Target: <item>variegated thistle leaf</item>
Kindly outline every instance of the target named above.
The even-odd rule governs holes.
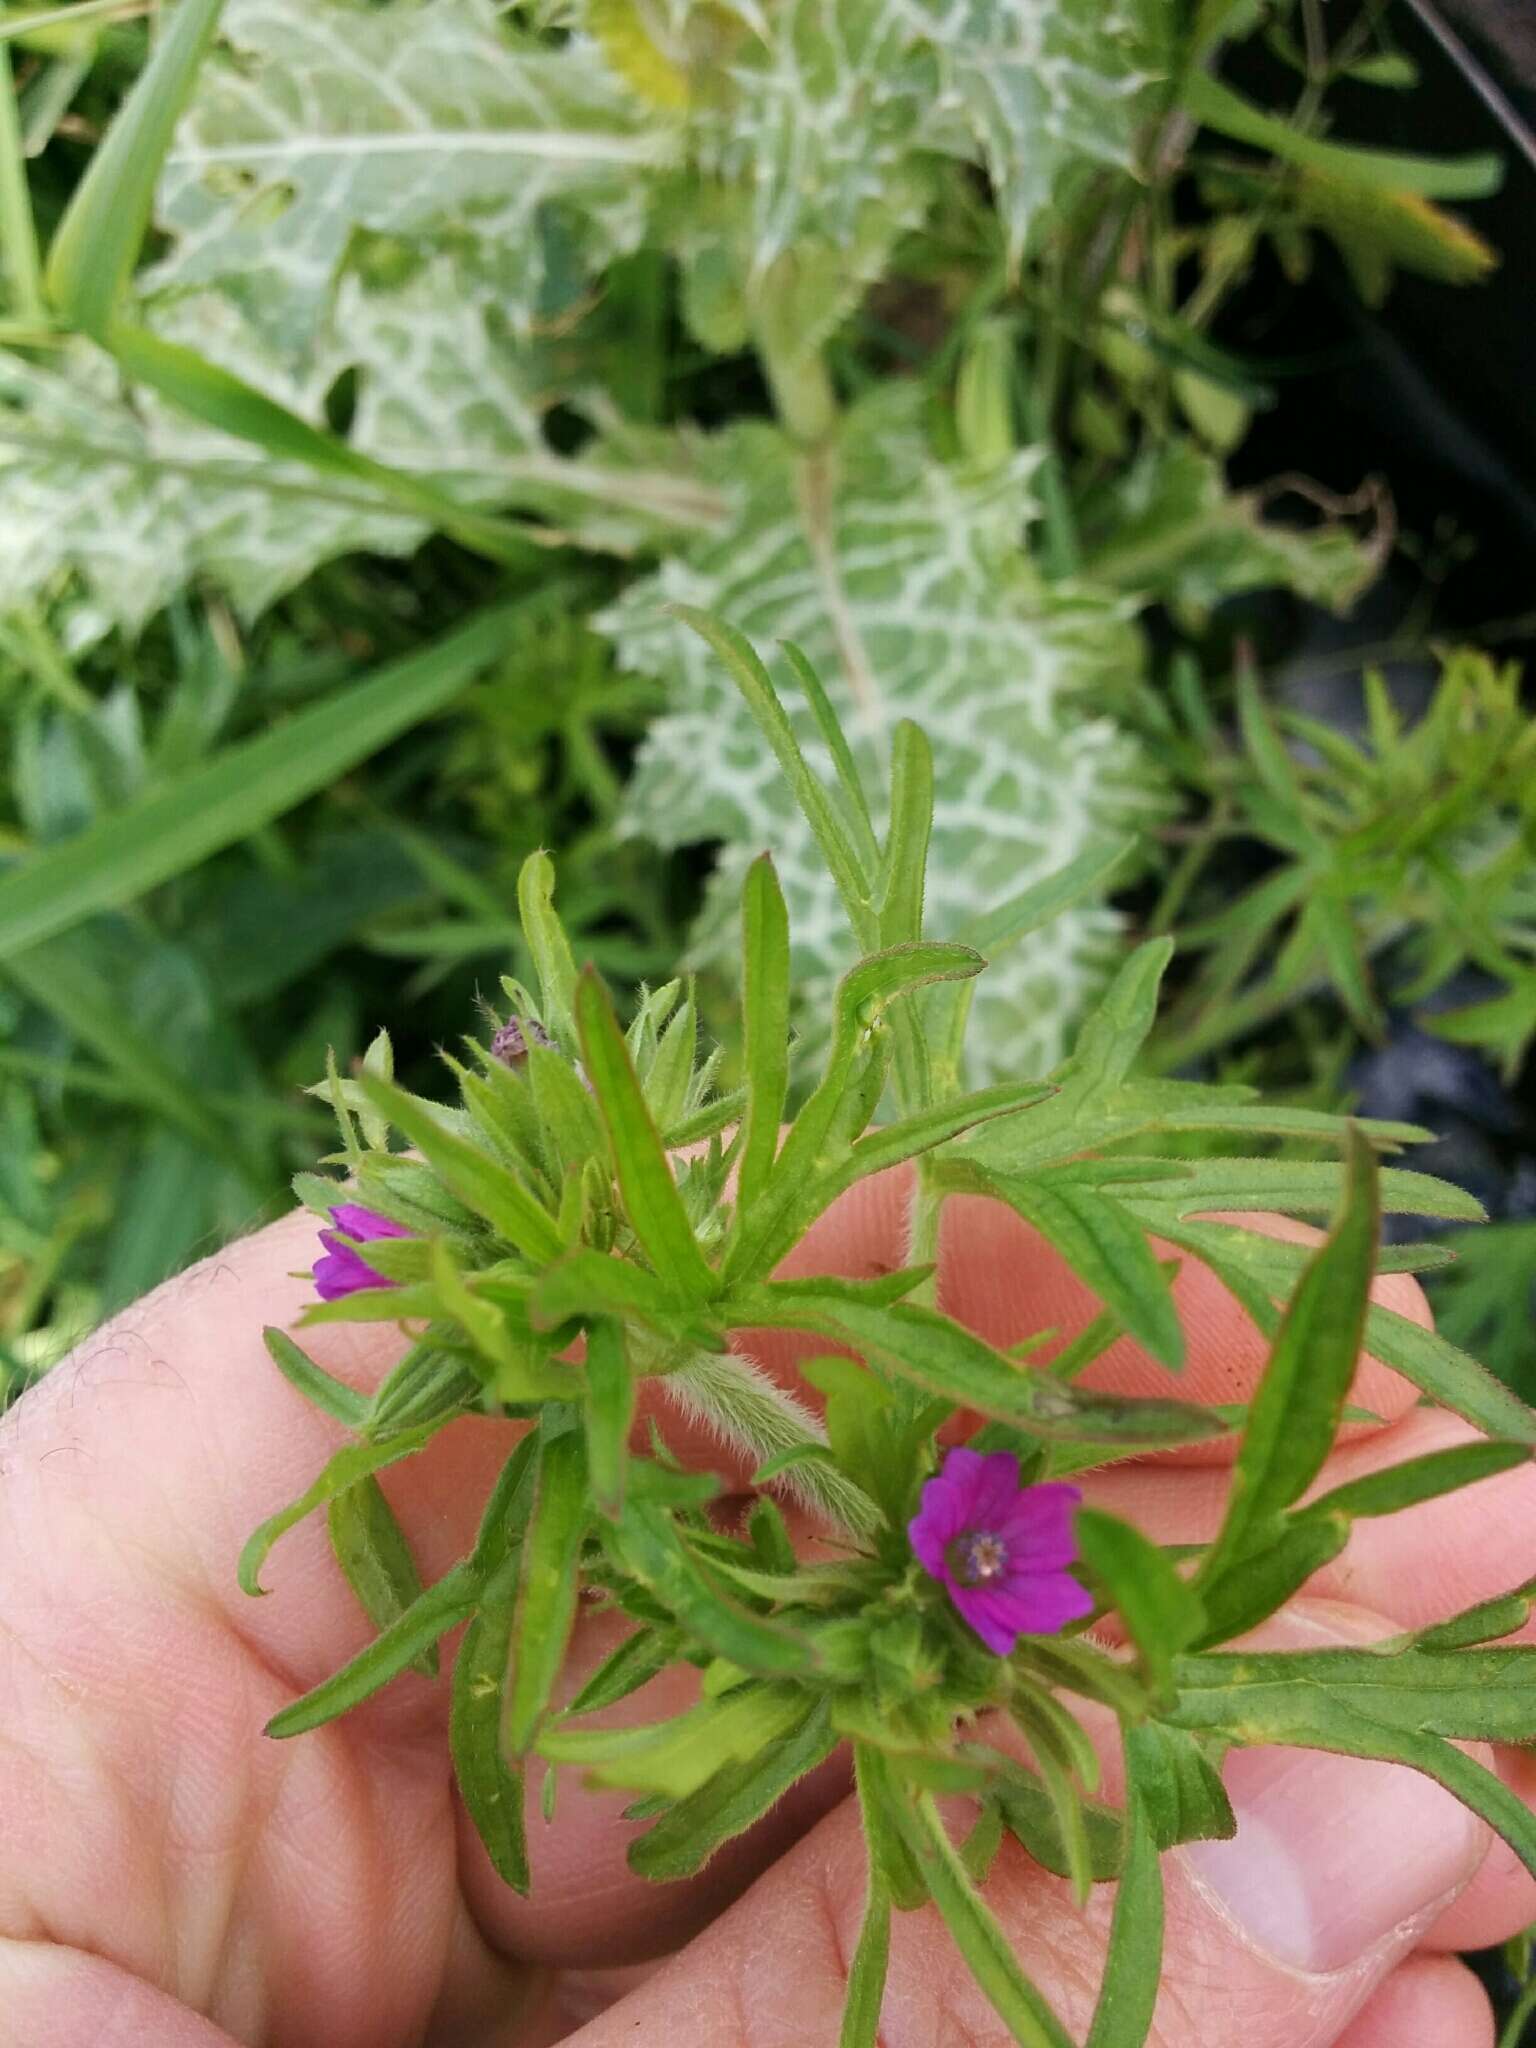
[[[273,461],[251,445],[201,424],[150,394],[124,392],[108,360],[80,342],[51,370],[0,354],[0,610],[60,585],[72,599],[69,638],[80,645],[114,625],[134,631],[189,581],[203,576],[227,592],[244,615],[253,617],[322,561],[348,551],[405,552],[420,544],[427,528],[353,484]],[[545,462],[528,385],[536,363],[504,330],[489,285],[474,293],[459,268],[438,257],[390,288],[372,288],[354,273],[343,279],[334,313],[301,375],[277,361],[231,297],[204,291],[151,307],[152,323],[313,421],[322,419],[326,394],[345,371],[357,376],[350,440],[368,454],[449,487],[467,503],[505,503],[544,474]]]
[[[747,634],[772,665],[810,757],[825,760],[773,643],[781,636],[799,642],[823,675],[867,778],[877,787],[895,720],[918,716],[934,744],[937,796],[927,927],[932,936],[953,936],[968,918],[1070,860],[1093,839],[1159,814],[1156,770],[1098,709],[1135,672],[1142,650],[1127,607],[1089,591],[1043,586],[1020,546],[1030,503],[1028,454],[984,479],[943,465],[929,454],[913,391],[887,387],[850,412],[833,453],[806,457],[770,426],[738,426],[717,438],[705,460],[732,509],[720,528],[677,554],[600,618],[626,666],[666,679],[673,707],[652,729],[639,756],[624,812],[629,829],[671,846],[720,838],[727,845],[695,944],[704,957],[735,945],[734,909],[742,864],[766,846],[775,853],[814,1018],[819,984],[848,963],[851,944],[832,884],[749,716],[709,650],[662,608],[676,599],[711,608]],[[1042,938],[1003,955],[976,987],[976,1040],[983,1073],[1048,1071],[1101,976],[1117,925],[1106,909],[1065,915]]]
[[[1100,164],[1133,170],[1168,76],[1174,10],[1163,0],[905,0],[909,16],[940,54],[944,87],[938,118],[954,120],[956,154],[978,154],[988,171],[1012,256],[1020,254],[1035,220],[1050,206],[1061,177]]]
[[[678,145],[670,124],[611,74],[594,46],[578,37],[556,47],[519,39],[490,0],[433,0],[432,6],[356,4],[356,0],[231,0],[222,24],[225,45],[206,62],[166,164],[156,205],[159,224],[175,241],[158,281],[218,285],[236,296],[272,346],[291,357],[309,346],[325,318],[337,274],[359,230],[386,236],[435,239],[449,234],[475,245],[476,263],[505,262],[499,281],[507,311],[526,325],[536,309],[545,277],[544,237],[558,234],[593,264],[637,243],[645,220],[646,171],[674,160]]]

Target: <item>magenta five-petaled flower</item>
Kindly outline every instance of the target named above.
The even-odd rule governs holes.
[[[1078,1556],[1072,1516],[1082,1497],[1079,1488],[1061,1482],[1021,1487],[1016,1456],[1007,1452],[984,1454],[958,1447],[950,1451],[939,1474],[924,1485],[919,1512],[907,1529],[913,1550],[928,1573],[944,1585],[958,1612],[993,1654],[1008,1656],[1020,1635],[1053,1633],[1093,1611],[1094,1601],[1068,1570]]]
[[[312,1274],[315,1290],[323,1301],[332,1301],[366,1288],[385,1287],[396,1284],[374,1270],[361,1255],[356,1245],[377,1239],[410,1237],[411,1229],[358,1204],[336,1204],[331,1213],[336,1229],[319,1232],[328,1255],[316,1261]]]

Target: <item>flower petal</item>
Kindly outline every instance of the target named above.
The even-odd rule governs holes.
[[[951,1587],[951,1596],[959,1613],[990,1651],[999,1656],[1010,1654],[1020,1633],[1024,1632],[1024,1623],[1018,1619],[1013,1601],[1006,1587],[964,1587],[957,1584]]]
[[[1056,1571],[1039,1574],[1023,1574],[1009,1579],[1002,1593],[1021,1633],[1038,1634],[1055,1634],[1072,1621],[1084,1618],[1094,1610],[1094,1599],[1069,1572]]]
[[[413,1234],[410,1228],[359,1204],[341,1203],[334,1206],[331,1212],[334,1225],[345,1235],[359,1242],[385,1237],[408,1237]]]
[[[926,1482],[922,1492],[919,1513],[908,1525],[908,1535],[914,1552],[930,1575],[947,1582],[949,1576],[944,1556],[947,1545],[967,1526],[967,1497],[962,1489],[947,1484],[944,1475]]]

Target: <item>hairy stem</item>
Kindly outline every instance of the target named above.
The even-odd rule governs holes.
[[[826,1434],[818,1418],[750,1359],[736,1353],[699,1353],[655,1382],[685,1417],[705,1423],[726,1443],[758,1464],[804,1444],[826,1444]],[[879,1523],[878,1513],[863,1491],[836,1469],[820,1461],[808,1461],[784,1473],[778,1483],[810,1509],[833,1520],[858,1537],[872,1536]]]

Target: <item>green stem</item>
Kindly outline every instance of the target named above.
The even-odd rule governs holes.
[[[73,0],[66,6],[15,13],[0,22],[0,44],[50,30],[61,29],[74,30],[82,23],[117,17],[130,17],[148,12],[150,0]]]
[[[28,186],[16,96],[9,51],[0,43],[0,244],[13,312],[21,318],[44,322],[46,307],[42,289],[40,253]]]
[[[16,607],[6,627],[0,627],[0,644],[10,642],[17,659],[30,671],[41,687],[65,709],[77,715],[89,715],[96,710],[96,701],[80,682],[43,618],[33,605]]]
[[[1521,2048],[1526,2024],[1536,2011],[1536,1976],[1533,1976],[1526,1984],[1499,2037],[1498,2048]]]
[[[779,347],[770,335],[760,328],[755,338],[779,420],[791,438],[807,447],[817,447],[832,439],[838,416],[837,400],[824,359],[818,351],[786,350]]]
[[[907,1220],[907,1247],[906,1262],[909,1266],[932,1265],[935,1271],[907,1297],[915,1305],[937,1308],[941,1213],[946,1191],[933,1185],[926,1158],[918,1160]]]

